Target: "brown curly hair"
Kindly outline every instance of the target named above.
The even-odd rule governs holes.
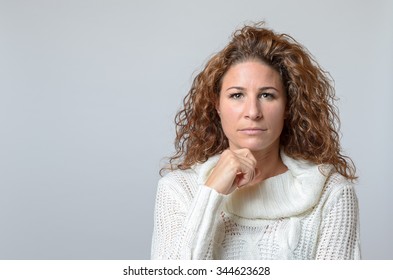
[[[170,167],[160,170],[171,169],[186,169],[197,163],[203,163],[210,157],[220,153],[229,147],[228,141],[222,129],[220,120],[215,106],[219,96],[223,76],[232,65],[250,60],[258,60],[276,70],[281,76],[287,95],[287,116],[280,139],[280,144],[286,154],[292,158],[305,160],[318,164],[332,164],[340,174],[351,180],[356,179],[355,172],[355,166],[350,158],[341,154],[338,131],[340,125],[336,106],[334,105],[335,93],[329,74],[323,70],[308,51],[289,35],[276,33],[269,29],[263,27],[264,23],[259,23],[252,26],[246,26],[235,32],[231,41],[224,49],[213,56],[207,63],[204,69],[195,77],[190,90],[183,101],[184,108],[177,113],[175,119],[176,126],[175,153],[169,160]]]

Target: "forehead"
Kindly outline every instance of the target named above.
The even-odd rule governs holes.
[[[257,86],[283,86],[282,80],[280,74],[272,67],[260,61],[256,60],[247,61],[238,63],[231,66],[224,75],[222,81],[222,87],[231,84],[235,84],[238,86],[256,85]]]

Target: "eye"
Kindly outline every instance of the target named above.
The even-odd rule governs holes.
[[[260,96],[261,98],[266,99],[273,99],[274,97],[274,95],[270,93],[261,93]]]
[[[241,93],[233,93],[229,95],[229,98],[234,99],[239,99],[244,95]]]

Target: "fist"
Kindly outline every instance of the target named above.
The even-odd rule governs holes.
[[[212,172],[206,182],[205,185],[214,189],[218,192],[224,194],[229,194],[235,190],[236,188],[240,188],[247,185],[252,182],[257,174],[256,165],[256,160],[252,154],[249,149],[241,149],[232,151],[228,149],[221,154],[220,158]]]

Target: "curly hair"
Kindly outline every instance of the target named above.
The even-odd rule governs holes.
[[[256,60],[273,68],[280,74],[287,94],[287,116],[280,139],[280,144],[285,153],[292,158],[305,160],[318,164],[330,164],[334,166],[335,170],[350,180],[356,179],[355,172],[355,167],[351,159],[341,153],[338,133],[340,125],[337,108],[334,104],[335,99],[335,91],[329,74],[320,67],[308,50],[287,34],[279,34],[269,29],[263,27],[263,22],[252,26],[245,26],[234,33],[231,41],[225,48],[213,56],[207,63],[205,67],[194,79],[190,90],[183,101],[183,108],[176,114],[175,121],[176,126],[175,153],[169,160],[170,169],[186,169],[197,163],[203,163],[210,157],[220,153],[230,146],[222,128],[221,122],[215,107],[220,93],[222,80],[224,75],[232,65],[251,60]]]

